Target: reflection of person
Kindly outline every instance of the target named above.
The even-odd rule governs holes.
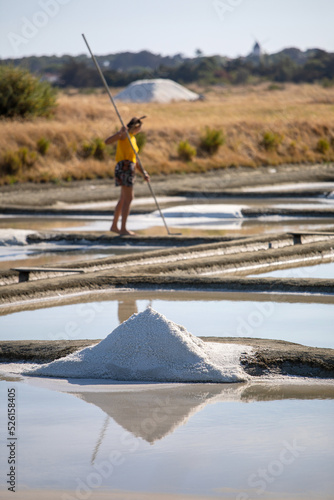
[[[128,216],[130,212],[130,206],[134,196],[133,186],[136,169],[141,173],[146,181],[149,181],[149,176],[146,171],[142,172],[136,160],[136,155],[130,143],[126,133],[126,128],[122,127],[120,131],[104,140],[106,144],[112,144],[117,141],[115,177],[115,185],[121,187],[121,191],[119,199],[114,212],[114,218],[110,230],[122,235],[130,235],[135,234],[131,231],[127,230],[126,225]],[[138,148],[135,136],[141,130],[143,117],[139,118],[133,117],[127,125],[127,129],[133,146],[136,152],[138,152]],[[122,215],[121,228],[118,230],[118,220]]]
[[[119,300],[118,303],[118,319],[120,324],[127,320],[129,317],[138,312],[136,301],[137,300],[133,299],[126,298],[123,300]]]

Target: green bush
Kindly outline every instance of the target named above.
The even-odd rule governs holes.
[[[27,148],[25,147],[21,147],[23,148],[19,148],[18,153],[22,163],[22,166],[26,166],[30,167],[36,162],[37,158],[37,154],[35,151],[31,151]]]
[[[297,145],[296,141],[292,140],[294,141],[290,141],[288,148],[288,152],[293,155],[297,152]]]
[[[27,70],[8,65],[0,66],[0,116],[11,117],[45,116],[49,116],[52,112],[56,105],[56,91],[46,82],[42,82]]]
[[[101,161],[105,159],[105,155],[106,147],[104,140],[100,138],[94,138],[93,140],[89,142],[85,142],[82,146],[82,150],[81,155],[85,158],[87,158],[92,157]]]
[[[95,158],[101,161],[104,160],[105,156],[105,150],[106,146],[104,140],[100,138],[96,138],[94,139],[93,140],[93,145],[95,146],[94,157]]]
[[[264,149],[268,151],[272,151],[277,150],[282,141],[282,137],[280,134],[273,132],[269,131],[263,133],[263,136],[260,145],[265,148]]]
[[[82,145],[82,147],[81,156],[85,158],[90,158],[88,157],[94,156],[95,150],[95,145],[90,142],[84,142]]]
[[[6,175],[15,175],[21,173],[23,167],[29,167],[33,166],[37,159],[37,153],[34,151],[30,151],[27,147],[22,147],[15,151],[9,151],[5,152],[2,158],[1,163],[1,168],[2,172]]]
[[[17,152],[9,151],[8,151],[4,153],[4,154],[1,161],[1,170],[3,174],[8,175],[13,175],[18,174],[21,172],[22,168],[22,162],[20,157]]]
[[[222,131],[210,127],[206,127],[205,131],[200,140],[200,149],[206,153],[210,155],[214,154],[218,151],[219,147],[225,143],[225,137]]]
[[[77,144],[73,141],[69,141],[71,142],[66,142],[59,145],[57,154],[60,160],[65,162],[70,160],[74,157],[77,152]],[[83,152],[82,151],[82,156],[84,156]]]
[[[285,86],[281,84],[276,83],[272,83],[268,85],[267,90],[270,91],[285,90]]]
[[[50,146],[50,141],[43,137],[37,141],[37,150],[40,154],[44,156],[47,152]]]
[[[112,157],[115,157],[116,152],[117,148],[118,147],[114,144],[110,145],[106,145],[106,150],[105,148],[107,155],[108,155]]]
[[[326,77],[324,79],[323,77],[322,84],[323,88],[330,88],[334,86],[334,78],[332,79],[330,79]]]
[[[324,154],[326,154],[328,151],[330,147],[330,145],[329,141],[325,138],[320,138],[317,143],[316,149],[319,153]]]
[[[139,153],[142,151],[147,141],[147,137],[145,132],[138,132],[140,133],[136,134],[136,139],[137,145],[139,149]]]
[[[192,161],[193,157],[195,157],[197,153],[196,149],[190,145],[188,141],[180,141],[177,151],[180,158],[185,161]]]

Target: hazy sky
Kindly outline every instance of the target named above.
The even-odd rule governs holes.
[[[65,54],[78,55],[87,51],[80,33],[85,33],[95,55],[127,51],[136,52],[145,49],[165,55],[183,54],[192,57],[197,49],[201,49],[205,55],[219,54],[234,57],[248,54],[255,40],[259,41],[266,52],[271,53],[293,46],[303,50],[316,47],[334,52],[333,22],[334,18],[334,0],[111,0],[0,0],[0,57],[4,58],[34,55],[60,55]]]

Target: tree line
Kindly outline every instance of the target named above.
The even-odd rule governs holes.
[[[290,82],[297,83],[305,82],[310,83],[321,82],[334,85],[334,54],[319,50],[303,64],[298,64],[286,55],[276,60],[272,60],[268,57],[264,56],[258,61],[245,58],[241,58],[230,60],[225,60],[219,56],[203,57],[183,62],[177,66],[171,67],[161,65],[152,71],[144,69],[134,72],[104,69],[105,78],[111,87],[122,87],[127,85],[135,79],[156,78],[168,78],[182,84],[196,83],[205,84],[243,84],[262,81],[270,81],[280,83]],[[65,87],[101,87],[99,76],[94,68],[88,66],[83,62],[78,62],[70,58],[64,65],[59,76],[59,85]]]
[[[123,57],[123,67],[120,66],[122,58],[113,56],[112,65],[108,56],[101,56],[97,58],[102,67],[106,80],[111,87],[123,87],[135,80],[149,78],[168,78],[182,84],[198,83],[207,85],[214,84],[237,84],[256,83],[262,81],[270,81],[280,83],[290,82],[299,83],[305,82],[310,83],[321,82],[326,85],[334,85],[334,54],[318,49],[314,49],[304,53],[295,49],[287,49],[275,55],[264,55],[258,58],[250,57],[242,57],[234,59],[219,56],[184,58],[179,54],[171,58],[160,58],[146,51],[137,54],[140,58],[127,52]],[[90,59],[85,56],[72,57],[64,56],[60,61],[56,58],[27,58],[22,62],[23,66],[30,66],[30,70],[36,72],[40,64],[39,74],[49,72],[57,75],[56,85],[63,88],[69,87],[82,88],[97,88],[102,86],[101,80]]]

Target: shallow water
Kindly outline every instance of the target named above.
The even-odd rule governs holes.
[[[322,230],[333,227],[333,222],[330,218],[324,219],[302,218],[272,217],[267,220],[265,218],[257,219],[235,219],[207,217],[197,217],[187,218],[180,216],[173,219],[169,218],[167,222],[169,228],[200,230],[205,233],[207,231],[227,231],[227,234],[235,235],[245,233],[254,234],[266,232],[273,232],[289,230]],[[29,216],[12,219],[10,218],[4,218],[1,223],[1,228],[28,229],[40,231],[46,230],[63,231],[109,231],[110,225],[111,217],[92,216],[54,217],[38,217],[33,219]],[[134,214],[130,216],[128,224],[129,229],[142,232],[139,234],[145,234],[145,231],[163,227],[163,223],[158,216]]]
[[[309,278],[330,279],[334,279],[334,261],[329,263],[310,266],[303,266],[294,268],[277,270],[266,273],[257,274],[256,276],[266,277],[293,278]]]
[[[235,337],[268,338],[288,341],[316,347],[334,348],[333,304],[310,302],[288,302],[289,297],[281,296],[281,301],[259,300],[255,294],[247,294],[248,299],[236,300],[233,294],[216,293],[206,297],[205,293],[199,295],[193,292],[164,293],[151,292],[117,292],[117,296],[110,300],[101,300],[101,293],[97,294],[98,301],[94,301],[5,314],[6,310],[0,309],[4,315],[0,317],[0,340],[17,340],[100,339],[104,338],[121,323],[137,312],[141,312],[149,305],[172,321],[183,326],[192,334],[198,336]]]
[[[67,490],[73,494],[70,498],[89,498],[100,490],[163,493],[235,499],[277,498],[330,499],[334,486],[333,470],[334,462],[334,400],[333,387],[231,384],[218,385],[138,385],[94,386],[88,381],[69,381],[66,388],[63,383],[27,379],[22,382],[0,381],[0,401],[6,401],[8,388],[15,388],[17,405],[17,451],[19,458],[17,465],[17,496],[25,490]],[[2,453],[0,461],[1,490],[8,468],[6,453]],[[0,412],[1,429],[7,429],[5,412]]]
[[[240,212],[242,207],[274,207],[319,208],[323,206],[327,207],[334,203],[334,199],[324,198],[312,198],[283,199],[273,197],[269,199],[257,199],[237,198],[221,199],[199,198],[189,199],[178,197],[159,197],[164,216],[169,227],[183,230],[218,231],[226,231],[227,235],[252,234],[285,230],[308,230],[323,229],[334,226],[330,219],[321,219],[294,217],[275,217],[256,219],[249,219],[243,218]],[[82,209],[82,215],[45,216],[2,216],[0,223],[0,228],[9,228],[43,230],[99,231],[108,231],[112,217],[112,212],[101,215],[85,215],[84,209],[113,209],[114,204],[107,202],[80,204],[60,204],[63,209]],[[134,200],[133,209],[144,204],[149,209],[147,214],[130,214],[128,225],[129,229],[145,234],[149,231],[164,227],[163,222],[151,199],[146,198]]]
[[[68,242],[59,243],[42,243],[33,245],[22,242],[18,244],[1,240],[8,238],[3,234],[0,238],[0,269],[6,270],[14,266],[42,265],[55,266],[73,262],[87,258],[96,259],[108,256],[140,251],[145,248],[126,245],[121,247],[89,244],[85,242],[80,243],[76,242],[72,244]],[[170,231],[179,233],[185,236],[199,236],[249,237],[280,232],[303,231],[319,231],[323,230],[334,231],[334,227],[329,219],[325,220],[310,220],[306,219],[292,220],[279,218],[279,220],[263,220],[223,219],[216,221],[212,219],[204,221],[194,216],[192,221],[183,220],[182,224],[171,225],[169,220],[168,225]],[[11,237],[21,238],[22,231],[32,229],[42,231],[46,229],[65,231],[109,231],[110,221],[93,217],[89,219],[84,218],[80,220],[40,219],[20,218],[11,226],[7,219],[8,226],[2,220],[2,228],[10,228]],[[155,220],[154,225],[150,225],[146,216],[141,215],[132,217],[129,228],[138,232],[139,236],[166,236],[166,231],[160,220]]]
[[[137,247],[129,245],[119,246],[90,245],[66,244],[43,244],[36,245],[16,246],[15,245],[0,247],[0,270],[7,270],[13,266],[18,267],[31,266],[35,267],[44,266],[57,266],[66,264],[75,263],[86,260],[96,260],[118,255],[124,255],[137,252],[142,252],[145,247]]]

